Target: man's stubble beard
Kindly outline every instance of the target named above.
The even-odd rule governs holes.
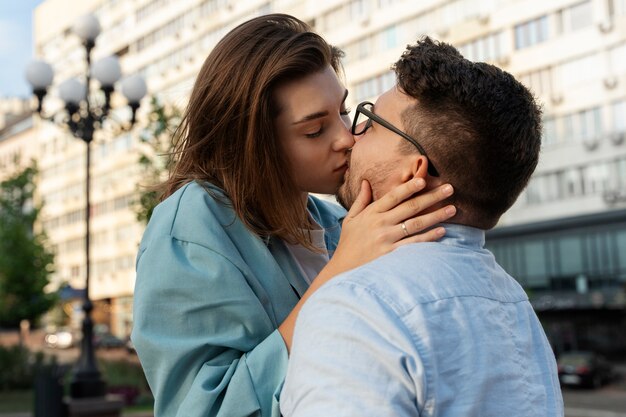
[[[372,202],[382,196],[378,194],[383,187],[383,183],[387,180],[391,173],[390,167],[395,166],[395,161],[385,164],[379,163],[367,169],[363,172],[351,164],[350,170],[344,178],[344,182],[338,189],[336,197],[337,201],[347,210],[349,210],[359,194],[361,187],[361,183],[364,179],[368,181],[372,190]]]
[[[346,175],[343,182],[338,189],[336,196],[336,198],[340,205],[344,207],[348,211],[353,204],[356,197],[352,189],[352,184],[351,178],[355,177],[351,175]],[[358,188],[357,193],[358,195]]]

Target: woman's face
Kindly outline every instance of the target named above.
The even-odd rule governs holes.
[[[349,111],[345,106],[347,91],[340,83],[334,70],[329,66],[324,70],[301,79],[286,83],[278,87],[275,92],[275,97],[279,110],[279,116],[275,119],[277,133],[290,165],[296,186],[303,192],[334,194],[343,181],[344,174],[347,168],[347,152],[355,142],[349,131]]]

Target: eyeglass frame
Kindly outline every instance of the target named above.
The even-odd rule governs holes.
[[[415,146],[421,154],[425,156],[428,160],[428,173],[434,177],[439,177],[439,173],[432,163],[423,147],[413,138],[386,120],[365,108],[368,105],[374,107],[373,103],[365,101],[357,105],[355,114],[352,125],[351,133],[356,136],[363,135],[372,125],[372,121],[373,121],[393,132],[397,134]],[[357,122],[360,113],[364,115],[369,119],[365,123],[365,128],[360,132],[356,134]]]

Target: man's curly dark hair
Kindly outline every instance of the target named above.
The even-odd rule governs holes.
[[[541,111],[530,91],[508,73],[490,64],[468,61],[451,45],[424,37],[414,45],[410,45],[394,66],[399,89],[417,100],[417,104],[404,112],[403,121],[408,133],[419,141],[438,170],[443,181],[450,182],[455,188],[454,202],[466,224],[485,229],[495,226],[499,218],[515,201],[527,184],[537,164],[541,143]],[[410,144],[403,144],[407,151],[416,151]]]

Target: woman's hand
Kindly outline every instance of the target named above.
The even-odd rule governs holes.
[[[397,247],[408,243],[434,241],[442,237],[446,233],[443,227],[427,229],[454,216],[456,212],[454,206],[449,205],[427,213],[419,214],[454,194],[452,186],[446,184],[419,195],[413,195],[425,189],[426,182],[419,177],[396,187],[376,202],[371,203],[372,195],[370,186],[365,180],[361,185],[361,191],[344,219],[339,243],[331,260],[322,270],[286,319],[278,328],[289,352],[291,348],[293,332],[297,315],[305,301],[323,284],[338,274],[353,269],[389,252]]]
[[[430,212],[428,208],[450,197],[453,193],[452,185],[446,184],[424,193],[415,195],[427,186],[421,177],[397,186],[378,200],[370,204],[371,198],[371,189],[366,180],[362,182],[360,192],[344,220],[339,244],[328,266],[335,275],[357,267],[389,252],[398,247],[410,243],[435,241],[445,235],[444,227],[429,228],[454,216],[456,212],[455,206],[449,205]]]

